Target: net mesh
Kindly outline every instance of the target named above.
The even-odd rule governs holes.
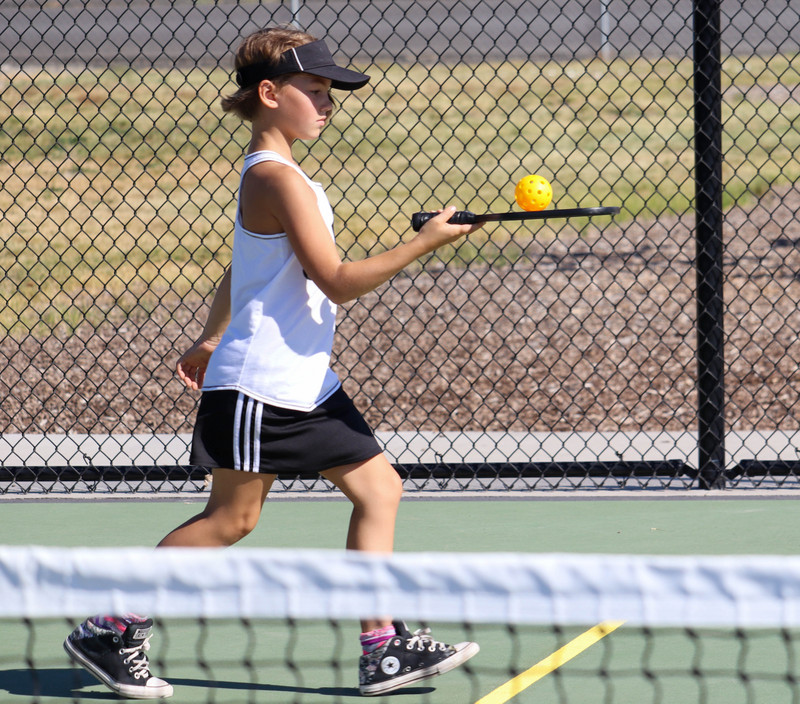
[[[346,702],[358,699],[358,619],[387,613],[407,621],[411,629],[429,624],[436,639],[451,642],[478,641],[481,652],[463,666],[438,678],[417,682],[389,697],[404,701],[498,704],[505,702],[612,702],[622,704],[657,702],[769,703],[798,701],[797,652],[800,629],[800,559],[792,557],[666,557],[554,554],[399,554],[381,557],[339,551],[1,548],[0,553],[0,690],[3,702],[114,701],[116,696],[69,662],[60,645],[71,628],[92,613],[135,611],[155,617],[156,627],[149,655],[153,672],[174,684],[174,702]]]

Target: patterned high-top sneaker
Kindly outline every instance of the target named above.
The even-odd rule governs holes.
[[[86,669],[108,687],[123,697],[142,699],[154,699],[172,696],[174,688],[166,682],[150,674],[148,657],[145,652],[149,649],[149,641],[152,631],[153,621],[128,614],[124,617],[93,617],[78,625],[64,642],[64,647],[72,660]]]
[[[408,685],[446,672],[460,665],[479,652],[479,644],[472,642],[463,642],[452,646],[436,641],[428,635],[430,629],[420,629],[411,634],[403,622],[395,621],[394,625],[397,635],[393,636],[387,643],[373,652],[361,656],[359,664],[359,674],[360,694],[367,696],[384,694]]]

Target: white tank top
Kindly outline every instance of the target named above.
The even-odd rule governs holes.
[[[241,208],[237,206],[232,261],[231,302],[231,321],[210,361],[203,386],[203,390],[236,389],[264,403],[285,408],[306,411],[312,410],[333,394],[340,386],[340,381],[330,367],[330,363],[337,308],[304,273],[285,233],[266,235],[251,232],[242,227]],[[255,164],[265,161],[275,161],[295,169],[314,191],[320,212],[333,238],[333,211],[321,185],[310,180],[297,165],[270,151],[261,151],[246,155],[241,178]]]

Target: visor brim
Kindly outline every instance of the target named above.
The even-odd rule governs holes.
[[[264,80],[292,73],[306,73],[328,79],[332,81],[332,88],[343,90],[354,90],[363,86],[370,80],[369,76],[337,65],[322,39],[284,51],[278,63],[261,62],[240,68],[236,74],[236,81],[241,88],[245,88]]]

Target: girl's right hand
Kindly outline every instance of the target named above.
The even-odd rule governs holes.
[[[424,244],[427,251],[432,251],[444,245],[449,244],[481,228],[483,223],[468,225],[454,225],[447,222],[458,209],[454,206],[448,206],[440,211],[422,226],[415,239]]]

